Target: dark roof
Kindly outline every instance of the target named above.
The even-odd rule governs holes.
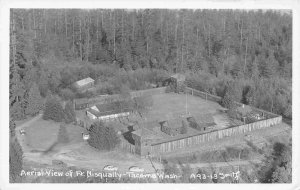
[[[198,124],[203,123],[214,123],[214,120],[211,114],[200,114],[202,115],[197,115],[193,117],[196,121]]]
[[[75,104],[85,104],[89,102],[90,101],[86,98],[81,98],[79,99],[74,99]]]
[[[164,123],[170,128],[177,129],[182,127],[183,125],[184,120],[181,118],[174,118],[176,119],[172,119],[165,121],[161,122],[163,125]]]
[[[101,104],[99,104],[95,105],[99,111],[100,112],[106,112],[114,110],[125,110],[129,108],[130,107],[129,103],[128,103],[124,101],[120,102],[122,101],[114,101],[116,102],[112,102]]]
[[[213,122],[214,123],[199,123],[198,126],[200,128],[209,127],[214,126],[217,124]]]

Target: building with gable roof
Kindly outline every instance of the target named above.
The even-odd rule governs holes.
[[[88,90],[93,88],[94,86],[94,81],[95,83],[94,79],[93,79],[89,77],[86,78],[78,81],[76,81],[73,85],[73,87],[79,92],[83,92],[88,91]]]

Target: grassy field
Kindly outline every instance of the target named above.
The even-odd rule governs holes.
[[[51,121],[46,121],[42,119],[38,119],[37,121],[33,123],[28,127],[26,129],[26,135],[25,142],[28,148],[35,150],[45,150],[51,146],[55,141],[56,143],[59,128],[61,123],[59,123]],[[68,144],[83,142],[82,138],[81,133],[84,129],[80,127],[73,125],[66,125],[67,133],[69,140]]]
[[[41,118],[31,123],[26,129],[26,135],[22,136],[23,144],[27,145],[28,149],[24,149],[31,157],[31,161],[35,161],[42,164],[51,164],[52,159],[58,159],[62,160],[70,165],[86,168],[102,169],[105,165],[109,164],[117,166],[121,171],[127,171],[130,166],[135,165],[142,167],[147,171],[153,170],[149,160],[141,159],[137,156],[118,149],[109,152],[99,151],[90,146],[82,140],[81,132],[86,130],[78,126],[70,125],[66,125],[68,136],[70,141],[66,144],[64,144],[55,148],[56,152],[46,157],[42,157],[30,151],[35,150],[43,151],[48,149],[52,144],[56,142],[60,124],[52,121],[46,121]],[[222,107],[217,103],[204,100],[198,97],[182,94],[169,93],[165,94],[154,95],[153,98],[154,105],[145,116],[148,121],[166,119],[170,119],[184,114],[186,106],[186,97],[187,99],[187,103],[188,111],[191,115],[195,115],[211,113],[219,127],[228,121],[226,121],[226,115],[218,113],[218,110]],[[198,154],[204,151],[222,149],[226,146],[234,146],[239,145],[244,146],[244,135],[241,135],[230,138],[225,138],[212,143],[210,142],[201,144],[201,146],[188,149],[180,150],[170,153],[170,155],[165,155],[166,159],[173,157],[187,156],[185,157],[193,156],[194,153]],[[280,133],[284,136],[283,131],[290,128],[283,124],[279,126],[251,132],[252,136],[261,141],[265,139],[269,135]],[[110,123],[117,130],[124,130],[127,128],[126,124],[115,121]],[[210,160],[206,157],[196,161]],[[80,111],[82,117],[84,117],[84,111]],[[137,117],[138,121],[142,119]]]
[[[154,95],[153,97],[153,101],[154,103],[152,108],[147,115],[148,120],[158,120],[163,118],[170,117],[170,118],[185,114],[186,110],[186,101],[187,103],[187,110],[190,114],[195,115],[210,113],[213,114],[217,112],[217,110],[221,108],[221,107],[218,103],[210,101],[207,101],[198,97],[189,95],[172,93],[165,93],[167,94],[162,94]]]

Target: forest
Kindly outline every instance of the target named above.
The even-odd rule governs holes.
[[[235,100],[267,110],[281,115],[292,120],[292,14],[276,10],[194,10],[182,9],[178,10],[164,9],[137,9],[133,10],[125,9],[11,9],[10,14],[10,97],[10,118],[16,120],[22,119],[29,115],[34,115],[43,105],[44,100],[51,94],[56,95],[65,100],[71,100],[77,97],[119,93],[126,88],[137,90],[149,88],[150,82],[159,85],[171,74],[176,73],[185,74],[187,78],[186,82],[188,86],[220,96],[232,96]],[[86,77],[92,77],[96,82],[96,91],[90,94],[78,94],[69,86],[75,81]]]

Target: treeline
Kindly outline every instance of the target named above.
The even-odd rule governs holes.
[[[290,14],[284,14],[279,11],[264,11],[260,10],[250,11],[226,10],[174,10],[152,9],[129,10],[119,9],[110,10],[106,9],[81,10],[77,9],[11,9],[10,20],[10,106],[12,114],[19,119],[24,117],[28,114],[35,114],[38,109],[39,105],[26,111],[31,104],[29,100],[37,99],[39,92],[42,98],[49,94],[58,94],[67,100],[78,96],[68,85],[75,81],[88,76],[96,80],[97,85],[94,94],[88,94],[83,96],[119,93],[122,86],[126,85],[133,90],[138,90],[148,88],[150,82],[159,85],[167,73],[193,73],[192,76],[203,75],[211,81],[233,80],[238,81],[247,81],[257,94],[254,104],[278,113],[283,113],[283,107],[291,108],[291,94],[292,58],[292,18]],[[209,89],[213,94],[222,94],[222,83]],[[283,104],[279,106],[274,105],[278,98]],[[197,79],[200,84],[204,83]]]
[[[271,78],[262,78],[254,80],[252,79],[232,79],[231,77],[224,75],[216,77],[207,73],[199,72],[197,73],[191,73],[187,74],[186,84],[191,87],[208,93],[222,97],[229,96],[231,100],[239,102],[281,115],[287,118],[292,119],[292,87],[291,80],[287,80],[278,76],[275,76]]]
[[[264,11],[212,10],[172,10],[150,9],[141,10],[105,9],[86,10],[72,9],[11,9],[11,44],[12,52],[11,57],[12,61],[22,65],[26,62],[38,62],[38,59],[48,54],[53,54],[59,57],[72,60],[76,58],[94,63],[115,63],[126,69],[134,69],[142,67],[164,69],[174,72],[189,70],[205,70],[217,76],[222,73],[230,74],[236,77],[240,76],[253,77],[261,76],[268,77],[277,74],[287,77],[291,76],[292,50],[292,20],[291,15],[283,14],[279,11]]]

